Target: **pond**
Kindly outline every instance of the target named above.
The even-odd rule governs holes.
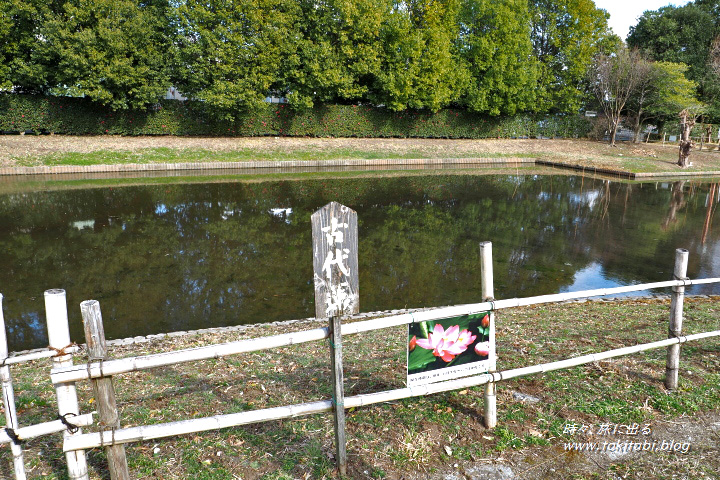
[[[357,210],[359,223],[360,309],[366,311],[480,302],[479,241],[493,241],[496,298],[508,298],[671,279],[676,247],[690,250],[689,274],[692,278],[720,276],[720,244],[713,220],[718,200],[717,182],[695,181],[636,183],[587,177],[517,172],[513,175],[488,175],[466,172],[414,173],[375,175],[303,176],[284,179],[257,176],[194,181],[164,180],[132,186],[120,181],[73,184],[64,189],[6,189],[0,196],[0,284],[11,351],[46,346],[43,292],[53,287],[66,289],[73,340],[83,341],[79,303],[87,298],[100,300],[108,339],[155,333],[311,317],[314,311],[310,214],[332,200]],[[716,286],[694,287],[690,293],[719,293]]]

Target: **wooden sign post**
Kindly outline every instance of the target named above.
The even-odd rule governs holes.
[[[347,475],[347,461],[345,428],[342,353],[341,320],[343,316],[359,313],[358,241],[357,226],[357,213],[337,202],[332,202],[311,215],[313,246],[313,254],[316,318],[329,318],[330,344],[334,385],[333,398],[336,445],[336,461],[341,475]]]

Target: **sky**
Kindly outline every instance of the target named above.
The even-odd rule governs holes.
[[[604,9],[610,14],[609,25],[618,36],[625,40],[628,34],[630,27],[636,25],[638,19],[646,10],[656,10],[664,6],[670,5],[681,6],[689,3],[689,0],[595,0],[596,7]]]

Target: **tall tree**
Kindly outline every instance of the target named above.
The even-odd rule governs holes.
[[[505,114],[510,115],[533,108],[537,78],[537,62],[532,54],[527,0],[465,0],[462,5],[459,17],[459,33],[456,40],[459,53],[469,72],[470,79],[465,98],[463,102],[470,110],[494,115]]]
[[[628,113],[634,118],[635,141],[638,141],[641,129],[647,122],[652,121],[659,125],[663,125],[669,122],[675,122],[679,111],[688,108],[698,108],[700,103],[696,96],[697,84],[684,76],[688,67],[684,64],[668,62],[653,62],[641,57],[637,62],[636,67],[639,71],[639,79],[634,93],[628,101],[627,106]]]
[[[681,7],[669,6],[653,11],[646,11],[635,26],[631,27],[627,42],[630,47],[640,49],[653,60],[685,64],[689,66],[686,72],[686,77],[698,84],[698,93],[702,101],[712,105],[711,114],[716,117],[720,116],[720,81],[712,73],[710,65],[710,52],[713,39],[720,33],[720,17],[718,13],[718,2],[714,0],[697,0]]]
[[[639,65],[643,64],[638,52],[625,49],[620,49],[615,55],[598,55],[590,71],[589,79],[591,87],[609,122],[610,140],[611,145],[615,145],[616,134],[620,123],[622,113],[628,100],[635,91],[639,83],[641,71]]]
[[[467,79],[463,69],[458,68],[458,59],[453,53],[453,41],[457,34],[457,16],[460,0],[401,0],[396,3],[382,27],[380,36],[383,47],[382,59],[370,97],[374,103],[383,104],[393,110],[403,110],[407,108],[437,110],[458,99]]]
[[[187,96],[200,101],[227,118],[232,118],[235,111],[251,109],[262,105],[263,101],[280,77],[280,70],[283,58],[297,54],[295,44],[297,36],[292,24],[301,18],[297,3],[283,0],[185,0],[177,8],[177,16],[175,20],[179,34],[176,45],[172,82]]]
[[[322,2],[310,0],[299,0],[300,9],[299,16],[294,23],[295,49],[292,54],[283,56],[279,79],[272,88],[287,95],[293,105],[300,108],[313,106],[317,102],[330,103],[365,100],[375,75],[379,71],[382,52],[382,46],[379,39],[381,27],[391,8],[391,0],[329,0]]]
[[[588,70],[592,64],[594,56],[600,52],[609,53],[619,45],[619,39],[608,29],[607,22],[609,16],[606,11],[596,8],[593,0],[531,0],[529,4],[532,26],[532,39],[534,55],[540,60],[538,83],[538,99],[536,108],[540,111],[576,112],[582,103]]]
[[[46,87],[56,93],[74,96],[84,96],[115,109],[141,108],[156,102],[168,88],[167,53],[170,44],[164,34],[167,14],[167,3],[162,1],[149,1],[140,3],[135,0],[68,0],[59,8],[49,13],[40,30],[42,41],[38,42],[32,57],[47,66]]]
[[[0,73],[4,72],[4,82],[0,79],[0,84],[5,84],[6,89],[11,85],[17,92],[32,93],[38,93],[46,91],[49,83],[49,72],[53,67],[36,56],[37,48],[47,42],[42,29],[50,13],[58,8],[58,2],[53,0],[49,1],[35,0],[0,0],[0,31],[2,40],[0,44]]]
[[[7,42],[10,36],[12,26],[12,19],[9,13],[10,5],[7,0],[0,0],[0,38],[5,39],[0,47],[0,91],[12,88],[11,73],[9,65],[10,48],[8,48]]]

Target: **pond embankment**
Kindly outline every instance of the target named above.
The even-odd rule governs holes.
[[[417,139],[381,138],[377,139],[335,138],[258,137],[246,138],[152,137],[129,137],[107,136],[90,137],[17,135],[0,137],[0,174],[66,173],[86,170],[76,168],[66,169],[59,167],[86,167],[92,171],[144,171],[158,169],[219,168],[238,168],[236,162],[247,168],[251,164],[263,169],[278,162],[289,167],[288,162],[300,162],[304,165],[328,166],[328,162],[340,162],[336,165],[353,165],[353,161],[375,165],[402,160],[418,166],[446,162],[496,162],[539,161],[566,168],[574,168],[601,173],[635,177],[640,174],[656,176],[692,175],[707,176],[720,176],[720,153],[715,145],[707,146],[701,151],[696,149],[691,156],[692,165],[686,169],[677,168],[677,145],[656,143],[619,143],[615,148],[604,142],[584,140],[528,139],[457,140],[449,139]]]

